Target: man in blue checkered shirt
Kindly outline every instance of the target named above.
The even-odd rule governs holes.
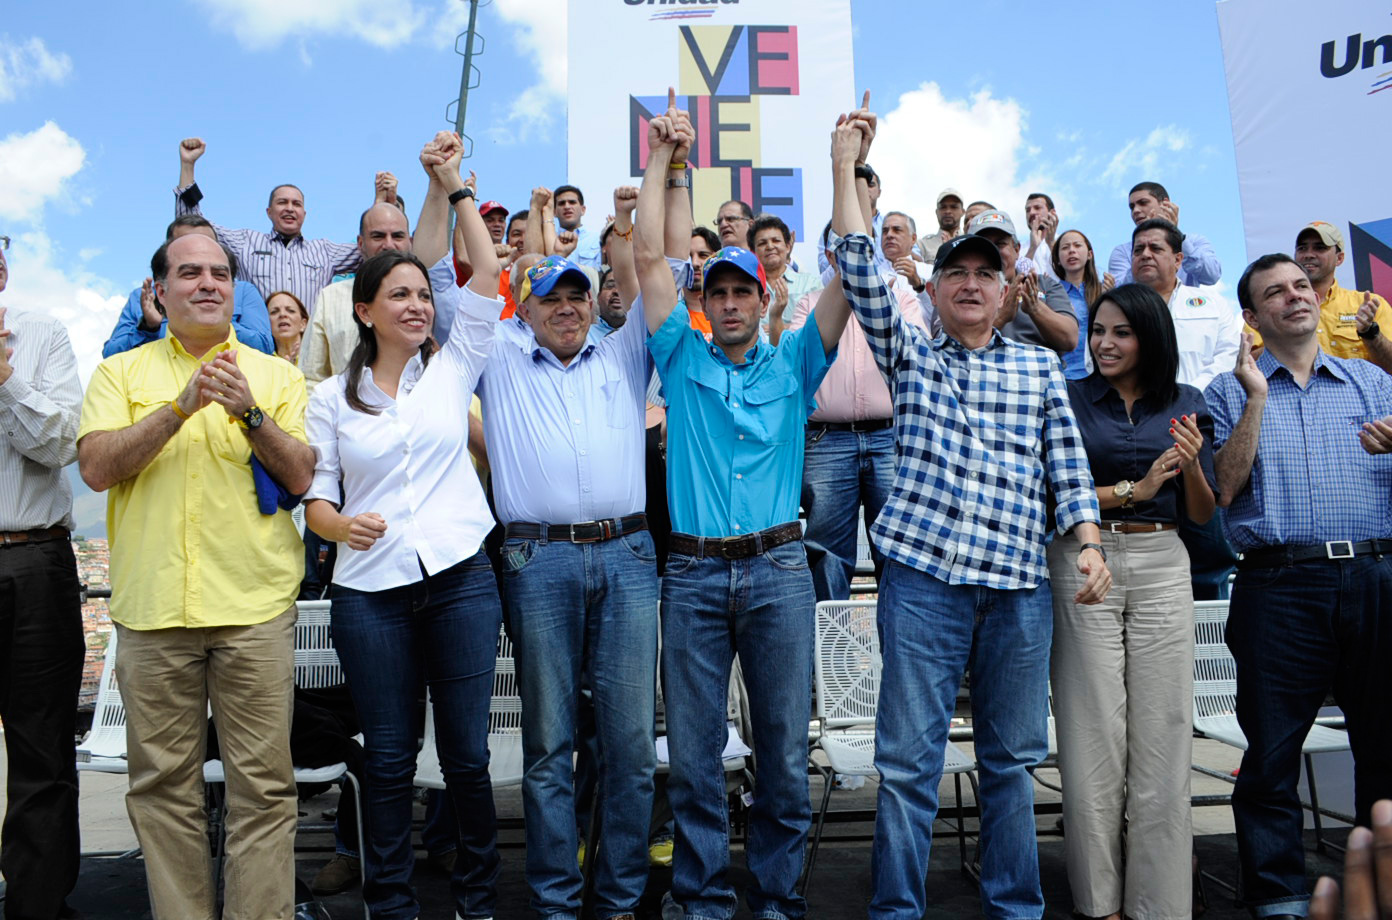
[[[872,919],[920,920],[927,905],[924,885],[948,728],[964,671],[970,671],[975,747],[981,778],[981,896],[987,917],[1041,917],[1044,905],[1039,878],[1030,772],[1047,754],[1047,688],[1053,614],[1045,560],[1046,495],[1053,494],[1058,532],[1076,529],[1084,545],[1076,564],[1087,580],[1075,600],[1097,604],[1112,582],[1101,547],[1097,496],[1057,355],[1045,348],[1005,339],[992,327],[1005,292],[1000,252],[982,236],[957,237],[939,248],[929,286],[944,329],[936,338],[903,320],[878,270],[863,219],[853,208],[836,207],[834,253],[847,297],[893,395],[899,458],[893,490],[870,535],[887,559],[878,608],[883,667],[876,733],[876,766],[881,774],[872,862]]]
[[[1215,467],[1228,540],[1242,555],[1233,591],[1225,638],[1236,662],[1236,716],[1248,743],[1232,798],[1245,900],[1256,917],[1304,917],[1309,909],[1302,840],[1303,816],[1298,790],[1303,742],[1330,689],[1344,713],[1354,760],[1356,823],[1369,827],[1373,803],[1392,794],[1392,594],[1392,377],[1367,360],[1334,358],[1318,347],[1319,298],[1304,270],[1286,254],[1273,254],[1253,261],[1237,284],[1244,320],[1262,334],[1266,350],[1254,360],[1251,334],[1244,334],[1235,370],[1215,377],[1205,394],[1214,419]]]

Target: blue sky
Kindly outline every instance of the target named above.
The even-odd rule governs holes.
[[[171,214],[179,138],[198,134],[210,145],[199,167],[206,214],[228,225],[264,227],[265,195],[274,184],[293,181],[306,191],[308,235],[351,239],[379,168],[396,171],[413,216],[425,184],[415,157],[422,143],[445,125],[445,107],[457,94],[461,59],[452,49],[467,10],[460,0],[197,0],[119,5],[85,1],[68,5],[9,3],[0,30],[0,232],[12,236],[10,285],[0,304],[50,311],[68,323],[86,377],[125,297],[140,281]],[[997,0],[960,4],[851,0],[856,86],[870,89],[883,126],[872,160],[884,178],[883,208],[903,207],[929,228],[935,192],[947,184],[1022,214],[1025,191],[1040,189],[1055,195],[1065,227],[1081,227],[1091,238],[1103,264],[1112,246],[1130,236],[1125,191],[1142,178],[1162,180],[1180,205],[1182,228],[1211,238],[1232,282],[1246,259],[1218,31],[1213,0],[1181,0],[1164,6],[1089,1],[1027,5]],[[557,185],[566,179],[566,0],[493,0],[479,12],[481,85],[470,94],[468,125],[483,196],[522,208],[534,184]],[[623,77],[622,56],[606,47],[594,59]],[[593,223],[603,220],[607,190],[589,190]],[[825,149],[808,150],[807,169],[823,169]],[[577,9],[597,9],[619,0],[575,0]]]

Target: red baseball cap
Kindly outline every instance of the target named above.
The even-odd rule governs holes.
[[[501,210],[505,216],[510,212],[500,202],[493,200],[482,202],[479,206],[479,212],[481,216],[485,216],[495,210]]]

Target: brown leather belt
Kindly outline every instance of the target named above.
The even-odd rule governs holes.
[[[0,532],[0,548],[15,545],[63,540],[67,540],[71,537],[68,529],[60,526],[56,526],[45,529],[11,532]]]
[[[1177,529],[1177,525],[1172,523],[1150,523],[1114,521],[1103,520],[1100,525],[1101,532],[1116,534],[1130,534],[1151,533],[1165,531],[1172,531]]]
[[[581,544],[602,542],[647,529],[647,515],[640,513],[619,518],[566,524],[544,525],[526,522],[512,522],[505,526],[506,539],[545,539],[549,541],[566,542]]]
[[[698,558],[720,558],[729,560],[753,557],[781,545],[800,539],[802,535],[801,523],[792,522],[775,526],[749,535],[734,537],[700,537],[674,532],[670,536],[669,551]]]

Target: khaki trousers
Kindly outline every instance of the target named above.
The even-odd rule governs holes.
[[[224,920],[287,920],[293,913],[296,795],[289,743],[293,686],[293,629],[297,613],[293,607],[269,621],[251,626],[133,630],[118,625],[116,673],[126,711],[129,766],[128,812],[145,858],[149,894],[154,920],[215,920],[215,910],[202,769],[205,753],[207,708],[210,700],[227,774],[227,800]]]
[[[1062,786],[1067,869],[1076,911],[1097,918],[1122,910],[1133,920],[1173,920],[1192,916],[1192,831],[1190,789],[1192,737],[1193,602],[1188,555],[1175,530],[1142,534],[1101,534],[1114,584],[1101,605],[1081,606],[1072,601],[1083,580],[1075,567],[1081,541],[1074,535],[1054,539],[1049,554],[1055,619],[1051,671]],[[1123,861],[1123,828],[1127,853]]]

